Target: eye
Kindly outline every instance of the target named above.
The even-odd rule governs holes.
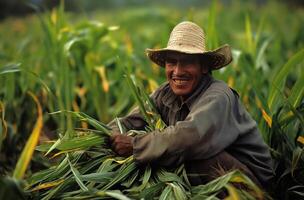
[[[182,59],[181,61],[183,65],[189,65],[195,63],[195,60],[192,58],[187,57],[187,58]]]
[[[166,58],[166,64],[171,65],[176,65],[177,63],[177,59],[171,58]]]

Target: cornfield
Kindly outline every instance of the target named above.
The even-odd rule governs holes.
[[[214,0],[209,2],[207,7],[193,6],[188,9],[161,5],[130,7],[124,9],[108,10],[104,9],[80,14],[66,11],[63,0],[58,7],[48,10],[42,10],[35,7],[36,13],[23,18],[8,18],[0,22],[0,134],[0,199],[211,199],[218,199],[218,195],[225,190],[228,199],[304,199],[304,98],[304,25],[304,8],[289,7],[280,1],[268,1],[262,5],[249,2],[234,1],[228,4],[224,2]],[[243,103],[258,124],[265,141],[268,145],[274,161],[275,178],[268,194],[261,190],[247,177],[238,171],[234,171],[204,185],[191,186],[189,182],[183,165],[170,169],[151,166],[140,167],[135,164],[132,156],[124,158],[118,156],[110,149],[109,140],[111,129],[107,123],[113,121],[124,134],[124,128],[120,123],[119,118],[125,115],[137,105],[148,123],[146,130],[162,129],[166,126],[162,121],[148,95],[165,81],[164,70],[150,62],[144,54],[145,48],[164,47],[172,29],[179,21],[191,20],[203,27],[206,33],[208,50],[226,43],[232,46],[233,62],[229,66],[213,73],[216,78],[225,81],[238,92]],[[246,191],[234,186],[238,183],[246,184]],[[130,135],[142,134],[146,131],[128,131]]]

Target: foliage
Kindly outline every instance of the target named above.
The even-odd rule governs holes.
[[[186,198],[197,193],[196,199],[205,198],[216,199],[216,192],[200,193],[186,187],[177,180],[184,179],[183,170],[175,171],[178,178],[164,181],[158,184],[154,180],[159,178],[153,170],[142,170],[111,183],[102,191],[108,181],[121,172],[136,170],[129,159],[120,164],[121,158],[113,158],[113,152],[104,148],[109,134],[107,126],[99,121],[107,123],[114,118],[126,114],[135,102],[129,95],[138,89],[129,90],[130,84],[134,79],[121,80],[124,75],[130,73],[144,84],[135,100],[144,96],[145,92],[151,92],[164,81],[163,70],[149,62],[143,53],[145,48],[161,47],[166,45],[167,38],[173,26],[181,20],[192,20],[204,27],[207,34],[207,47],[211,49],[223,43],[230,43],[233,51],[233,64],[212,74],[217,78],[226,81],[232,87],[238,91],[245,106],[259,125],[261,132],[271,151],[274,159],[276,176],[272,188],[272,195],[277,199],[303,199],[304,162],[303,153],[304,136],[303,127],[304,110],[303,99],[304,88],[303,55],[304,16],[301,8],[292,9],[273,1],[258,6],[251,2],[233,1],[228,6],[218,1],[213,1],[208,9],[198,6],[188,9],[180,9],[168,7],[130,7],[126,9],[76,14],[66,13],[63,5],[53,10],[20,19],[7,19],[0,24],[0,121],[0,174],[12,176],[18,159],[27,141],[34,129],[38,119],[43,121],[40,138],[56,140],[36,148],[47,155],[35,152],[31,162],[20,167],[26,168],[25,175],[33,186],[40,181],[44,183],[31,188],[37,196],[44,194],[46,198],[58,195],[67,198],[78,195],[85,199],[106,197],[119,198],[145,197],[157,195],[169,198],[176,195],[183,199],[180,191],[185,191]],[[41,104],[42,119],[29,95],[28,91],[32,92]],[[12,186],[17,192],[16,181],[2,177],[1,183]],[[151,129],[164,127],[153,118],[149,124]],[[218,179],[230,193],[234,195],[234,189],[222,179]],[[144,185],[135,191],[120,190],[131,187],[134,183]],[[48,170],[31,175],[40,168],[49,168]],[[63,194],[68,187],[74,192]],[[142,106],[151,106],[149,102],[144,101]],[[86,163],[89,159],[94,160],[90,164]],[[33,143],[30,151],[36,147]],[[97,186],[98,190],[90,191]],[[133,194],[128,197],[124,194]]]
[[[183,164],[175,169],[168,169],[157,167],[153,167],[148,165],[144,167],[136,165],[132,156],[124,159],[114,154],[107,145],[109,135],[107,126],[94,120],[88,116],[82,113],[70,112],[65,113],[74,116],[81,120],[85,120],[98,129],[98,132],[91,130],[82,130],[83,132],[77,131],[78,136],[75,138],[63,138],[58,140],[46,148],[41,146],[39,150],[46,151],[48,155],[51,150],[60,150],[54,156],[65,154],[62,161],[51,168],[34,174],[28,181],[27,191],[30,192],[31,198],[37,199],[68,198],[92,199],[99,198],[101,199],[110,197],[118,199],[138,199],[142,198],[147,199],[187,199],[191,197],[196,198],[213,195],[216,200],[216,195],[221,192],[226,188],[229,194],[238,197],[244,195],[253,198],[255,197],[262,198],[263,194],[252,181],[239,172],[233,172],[213,181],[206,185],[203,185],[192,188],[187,178],[185,169]],[[148,124],[147,130],[151,131],[164,128],[165,126],[161,119],[148,95],[145,94],[143,88],[134,81],[129,73],[126,77],[132,92]],[[244,191],[234,186],[233,183],[241,183],[249,187]],[[131,130],[126,134],[139,134]]]

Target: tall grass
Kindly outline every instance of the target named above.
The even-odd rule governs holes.
[[[49,168],[50,162],[37,161],[46,157],[34,153],[33,162],[19,166],[28,170],[15,177],[29,177],[30,183],[34,185],[40,181],[44,183],[32,190],[43,191],[46,199],[62,194],[64,190],[72,185],[80,189],[66,194],[66,199],[78,193],[82,198],[101,197],[126,198],[126,191],[101,191],[103,183],[113,178],[112,169],[133,170],[132,165],[125,166],[122,160],[108,160],[103,157],[112,154],[111,150],[87,150],[93,146],[99,147],[106,144],[106,140],[100,139],[108,129],[98,121],[106,123],[114,118],[126,114],[135,101],[129,95],[138,89],[129,90],[130,80],[126,82],[121,79],[126,72],[133,74],[143,83],[143,90],[150,92],[165,80],[164,71],[147,60],[143,52],[145,48],[165,46],[167,38],[173,26],[180,21],[191,19],[206,29],[208,43],[207,47],[211,49],[228,42],[232,47],[234,61],[230,66],[214,73],[215,77],[227,81],[229,85],[238,91],[243,102],[259,125],[263,136],[272,153],[275,163],[276,178],[273,185],[274,197],[280,199],[295,199],[303,197],[303,146],[303,126],[304,122],[303,95],[303,22],[304,16],[301,8],[290,11],[284,5],[270,1],[264,6],[259,7],[249,2],[234,1],[230,6],[226,7],[218,1],[213,1],[208,9],[196,7],[189,11],[161,8],[133,8],[119,11],[118,17],[113,18],[113,12],[91,13],[92,20],[83,16],[79,17],[65,12],[63,3],[56,9],[24,19],[8,19],[0,24],[0,112],[0,134],[1,142],[0,173],[11,175],[14,170],[25,143],[29,139],[37,119],[36,106],[27,94],[29,90],[36,96],[41,106],[44,129],[41,129],[41,135],[56,138],[47,144],[39,146],[38,150],[57,159],[60,164],[31,177],[31,170],[35,170],[35,163]],[[123,182],[124,187],[130,186],[140,179],[143,186],[127,191],[131,196],[144,197],[158,193],[163,189],[162,198],[176,196],[182,198],[179,182],[162,183],[156,184],[154,178],[158,180],[163,174],[153,178],[148,168],[141,177],[139,172],[130,177],[110,184],[105,188],[109,189]],[[20,184],[11,180],[1,178],[2,183],[11,184],[18,189]],[[95,159],[92,164],[84,164],[87,154]],[[156,120],[152,119],[149,124],[155,128],[164,127],[159,124],[155,127]],[[207,194],[198,192],[196,198],[205,198]],[[98,190],[87,193],[86,188],[94,188],[99,186]],[[224,186],[232,195],[234,191],[228,184]],[[186,190],[186,198],[197,190]],[[137,97],[143,97],[145,93],[141,92]],[[52,136],[52,131],[60,134]],[[207,195],[215,198],[212,192]],[[93,167],[98,171],[92,172]],[[95,173],[103,174],[98,177]],[[35,145],[31,145],[31,152]]]

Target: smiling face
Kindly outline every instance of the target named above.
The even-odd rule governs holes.
[[[208,72],[208,70],[200,64],[199,55],[195,55],[187,54],[176,52],[168,52],[166,58],[165,66],[166,74],[167,79],[171,88],[176,95],[181,96],[183,100],[184,100],[190,96],[200,82],[204,74]]]

